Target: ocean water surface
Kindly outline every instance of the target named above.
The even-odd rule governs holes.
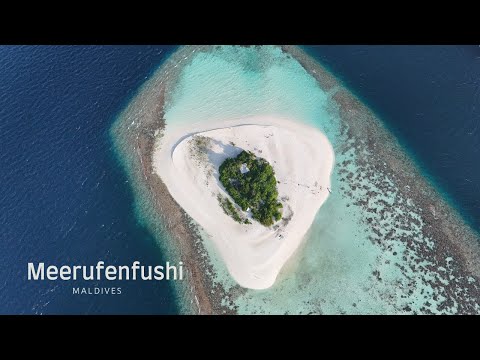
[[[173,290],[167,282],[102,282],[97,286],[121,286],[123,294],[118,296],[72,296],[72,284],[59,282],[32,282],[27,280],[27,262],[88,265],[101,261],[127,265],[136,259],[148,265],[166,261],[157,243],[159,234],[150,234],[135,210],[132,188],[113,148],[109,130],[117,116],[141,85],[175,48],[158,46],[2,46],[0,50],[0,139],[3,147],[0,154],[1,180],[0,199],[1,239],[4,249],[1,255],[0,313],[175,313],[179,311]],[[353,91],[378,113],[429,175],[478,231],[480,227],[480,170],[477,159],[480,152],[480,57],[476,47],[399,47],[323,46],[306,48],[310,54],[324,63]],[[395,257],[383,253],[365,238],[365,230],[358,226],[359,213],[340,197],[331,196],[320,210],[302,249],[287,266],[274,288],[264,291],[236,291],[231,299],[242,313],[391,313],[402,307],[402,293],[394,287],[403,276],[393,264],[400,259],[404,250],[399,243]],[[274,48],[267,47],[258,51],[252,48],[237,49],[222,47],[212,54],[200,54],[184,69],[166,108],[167,123],[264,114],[274,114],[296,119],[322,129],[334,146],[341,146],[339,117],[328,92],[323,91],[298,63]],[[217,280],[228,289],[235,286],[213,248],[208,250],[218,274]],[[372,281],[372,264],[382,271],[383,284]],[[416,291],[431,295],[434,290],[419,282]],[[332,189],[341,187],[340,176],[333,174]],[[337,156],[337,162],[352,159],[354,153]],[[398,298],[397,302],[385,301],[385,297]],[[78,282],[76,286],[93,286]]]
[[[466,46],[331,46],[305,46],[308,52],[326,66],[352,91],[379,115],[430,178],[462,213],[477,231],[480,231],[480,167],[477,162],[480,155],[480,47],[476,45]]]
[[[176,313],[177,309],[171,289],[167,282],[129,281],[116,282],[102,281],[97,284],[76,282],[76,286],[122,286],[122,295],[112,296],[72,295],[73,281],[27,281],[27,262],[61,265],[94,265],[101,260],[111,264],[128,265],[137,259],[145,264],[157,264],[165,260],[147,230],[138,223],[133,213],[133,196],[124,172],[112,149],[109,129],[116,115],[153,70],[172,51],[171,47],[129,46],[1,46],[0,51],[0,140],[2,150],[0,156],[0,217],[2,250],[0,256],[0,313],[21,314]]]

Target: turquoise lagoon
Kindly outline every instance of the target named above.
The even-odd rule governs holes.
[[[236,285],[207,236],[202,237],[215,273],[212,279],[228,292],[222,303],[242,314],[349,314],[410,313],[415,312],[454,313],[458,310],[455,301],[438,309],[445,299],[433,285],[432,279],[442,278],[447,284],[451,277],[447,268],[440,269],[407,246],[401,236],[406,235],[427,246],[434,246],[432,239],[423,237],[421,210],[399,192],[387,174],[377,171],[375,184],[369,182],[370,189],[378,183],[386,185],[376,189],[375,196],[369,196],[361,185],[349,193],[344,187],[345,171],[354,174],[367,173],[368,167],[358,165],[359,151],[347,145],[351,141],[344,130],[347,125],[341,118],[339,108],[333,97],[342,85],[333,86],[329,91],[323,90],[315,78],[293,57],[274,46],[249,47],[218,46],[205,51],[195,51],[185,57],[185,62],[175,66],[167,61],[162,67],[173,69],[168,78],[160,69],[157,76],[165,76],[169,83],[165,107],[166,127],[174,123],[205,122],[216,120],[235,119],[256,115],[274,115],[295,120],[320,129],[328,138],[334,147],[336,159],[332,177],[332,193],[319,211],[301,246],[285,266],[273,287],[263,291],[243,289]],[[372,240],[373,230],[366,220],[365,211],[351,200],[368,197],[369,207],[387,214],[382,216],[372,215],[374,221],[381,224],[381,235],[394,232],[387,248]],[[399,229],[398,218],[408,216],[412,220],[407,228]],[[163,232],[158,232],[159,242],[165,241],[166,237]],[[393,206],[402,202],[406,207]],[[378,119],[378,127],[383,126]]]

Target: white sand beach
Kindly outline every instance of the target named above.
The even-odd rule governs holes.
[[[214,243],[233,278],[243,287],[255,289],[265,289],[272,286],[281,268],[300,245],[316,214],[329,195],[331,173],[334,162],[334,151],[326,136],[316,129],[292,120],[270,116],[263,116],[224,121],[191,123],[184,125],[167,124],[163,136],[158,138],[153,156],[154,169],[164,182],[172,196],[178,203],[205,231]],[[267,160],[274,169],[278,184],[279,200],[283,206],[283,219],[268,228],[253,220],[251,224],[240,224],[224,213],[217,199],[218,194],[230,198],[218,179],[218,170],[224,159],[238,155],[243,150],[248,150]],[[206,151],[198,152],[194,136],[203,136],[209,139]]]

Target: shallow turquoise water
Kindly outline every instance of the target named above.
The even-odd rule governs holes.
[[[328,136],[333,145],[340,141],[338,114],[332,110],[329,94],[324,92],[317,83],[296,60],[288,57],[277,47],[250,48],[223,47],[214,53],[203,53],[196,55],[191,64],[185,67],[166,110],[165,118],[167,124],[182,122],[191,122],[238,118],[253,115],[280,115],[318,127]],[[313,311],[318,311],[315,303],[319,294],[328,298],[322,306],[331,307],[334,313],[338,307],[344,308],[338,301],[343,298],[347,306],[353,303],[343,294],[346,288],[358,292],[363,279],[368,279],[371,272],[369,265],[375,260],[375,248],[356,251],[357,225],[354,218],[346,216],[342,206],[342,199],[331,196],[320,212],[306,239],[304,251],[299,252],[300,264],[293,265],[291,271],[282,274],[278,282],[272,289],[264,291],[249,291],[243,296],[235,300],[241,312],[271,312],[278,313],[291,312],[295,313]],[[219,281],[228,288],[234,285],[219,257],[214,256]],[[307,301],[312,302],[310,306],[303,305],[304,309],[298,307]],[[212,246],[207,246],[211,255],[214,250]],[[332,188],[336,188],[334,179]]]
[[[345,151],[348,140],[341,132],[341,122],[337,108],[331,97],[336,88],[330,93],[323,91],[313,77],[295,60],[276,47],[247,48],[223,46],[210,53],[201,52],[194,54],[190,63],[182,69],[166,106],[165,120],[168,124],[230,119],[256,115],[275,115],[291,118],[318,128],[326,134],[335,149],[336,160],[332,178],[332,194],[320,210],[301,247],[288,263],[271,289],[261,291],[249,290],[238,290],[210,241],[203,238],[216,273],[216,281],[232,291],[225,303],[234,304],[240,313],[376,313],[421,312],[424,306],[434,313],[444,299],[440,294],[435,302],[431,296],[440,290],[432,288],[432,281],[441,279],[443,270],[448,285],[448,269],[432,270],[432,264],[425,260],[413,268],[412,261],[420,257],[402,242],[402,235],[407,235],[419,242],[432,242],[422,236],[423,223],[411,199],[401,197],[391,180],[379,171],[374,182],[383,186],[376,189],[377,195],[369,197],[361,186],[350,195],[343,188],[341,168],[354,174],[364,174],[368,168],[361,168],[355,163],[360,154],[353,149]],[[372,214],[372,219],[381,225],[381,236],[393,231],[394,239],[388,243],[388,251],[371,240],[373,230],[365,222],[365,211],[352,203],[352,198],[368,198],[370,208],[387,211],[384,218]],[[397,224],[398,219],[407,216],[415,221],[402,231]],[[444,308],[442,312],[456,312],[454,304]],[[401,207],[392,206],[395,202],[404,203],[409,214]],[[363,184],[375,188],[373,183]]]
[[[320,127],[325,131],[332,130],[332,115],[326,110],[329,96],[318,87],[316,81],[294,59],[287,58],[278,47],[247,48],[222,47],[213,53],[200,53],[195,55],[190,64],[184,68],[166,109],[165,117],[167,124],[176,123],[232,119],[254,115],[268,115],[277,114]]]

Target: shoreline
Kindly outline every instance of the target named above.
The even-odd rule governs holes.
[[[116,150],[127,169],[127,175],[130,181],[136,184],[133,188],[136,197],[145,198],[145,207],[152,209],[153,214],[149,214],[151,221],[156,223],[157,228],[149,224],[150,230],[154,236],[156,231],[168,232],[172,240],[178,243],[173,247],[159,244],[168,257],[183,261],[185,272],[185,284],[175,284],[175,288],[181,313],[209,314],[218,313],[226,313],[230,309],[220,306],[218,300],[216,308],[211,296],[207,295],[208,280],[204,270],[207,264],[203,264],[202,254],[206,252],[198,238],[198,232],[192,224],[189,217],[171,196],[166,187],[157,175],[153,175],[152,155],[155,144],[155,133],[165,129],[164,112],[166,83],[162,80],[166,77],[165,68],[178,51],[170,56],[152,75],[133,97],[129,104],[121,113],[111,130]]]
[[[316,79],[320,87],[331,95],[342,121],[342,133],[352,141],[336,150],[343,154],[352,149],[360,153],[359,149],[365,149],[370,155],[358,157],[355,161],[364,171],[361,175],[350,172],[347,161],[338,164],[337,172],[342,175],[342,195],[351,198],[353,206],[363,209],[365,213],[363,221],[374,233],[368,238],[386,252],[392,252],[392,244],[399,239],[408,248],[408,263],[411,269],[401,268],[402,273],[408,278],[412,269],[422,274],[428,271],[437,273],[440,267],[456,280],[445,284],[439,276],[427,281],[435,290],[434,298],[447,298],[439,310],[449,306],[459,313],[477,313],[480,305],[480,252],[477,235],[449,205],[409,158],[405,156],[398,142],[375,115],[317,62],[301,49],[294,46],[283,46],[282,50],[296,59],[310,75]],[[178,290],[181,300],[191,304],[190,312],[206,314],[217,313],[235,313],[234,303],[225,305],[222,301],[226,293],[219,283],[214,283],[205,250],[197,229],[191,225],[191,219],[175,201],[159,177],[153,175],[152,158],[156,131],[163,131],[165,127],[164,115],[165,93],[170,80],[175,79],[176,69],[172,66],[177,59],[186,58],[194,51],[208,51],[211,47],[182,47],[170,56],[138,92],[116,122],[113,131],[115,139],[121,142],[117,147],[128,145],[128,149],[119,149],[126,159],[134,149],[135,158],[127,160],[128,176],[140,187],[147,204],[158,217],[162,218],[163,225],[177,243],[176,248],[189,271],[188,276],[189,286]],[[364,193],[381,204],[380,192],[398,192],[397,202],[391,205],[405,210],[406,215],[400,217],[390,209],[379,209],[356,194],[365,179],[379,187],[364,189]],[[425,240],[421,241],[407,234],[396,235],[395,229],[384,229],[385,220],[394,218],[398,228],[410,230],[413,223]],[[382,183],[374,176],[379,173],[386,175],[394,185]],[[419,312],[429,313],[433,310],[423,305]],[[136,122],[135,132],[128,128],[132,119]],[[411,312],[410,304],[397,311]],[[421,261],[426,259],[433,265],[424,266]],[[380,274],[374,273],[376,277],[381,281]],[[416,258],[411,254],[419,254],[421,258]],[[159,223],[153,215],[152,221]],[[237,287],[233,291],[243,291]]]
[[[197,124],[171,125],[159,139],[153,157],[155,170],[181,207],[201,225],[220,253],[231,275],[241,286],[252,289],[266,289],[271,287],[284,264],[297,249],[314,220],[316,214],[329,195],[330,177],[334,162],[334,151],[326,136],[316,129],[289,119],[271,116],[255,116],[233,120],[213,121]],[[249,225],[238,224],[222,211],[215,194],[229,198],[218,178],[218,168],[225,158],[238,154],[242,150],[248,150],[265,159],[272,165],[276,174],[280,201],[285,212],[285,218],[271,227],[265,227],[255,222]],[[192,154],[192,137],[198,134],[204,136],[211,141],[204,159]]]

